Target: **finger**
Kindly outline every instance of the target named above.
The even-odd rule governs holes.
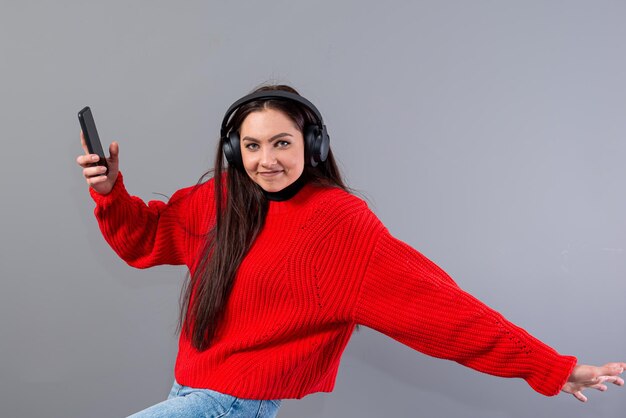
[[[593,379],[592,384],[587,385],[587,387],[597,389],[603,391],[607,390],[609,388],[603,383],[611,383],[615,384],[619,386],[623,385],[623,379],[617,376],[600,376]]]
[[[573,396],[577,399],[582,402],[587,402],[587,397],[580,391],[573,393]]]
[[[626,368],[626,363],[608,363],[601,367],[600,368],[600,374],[603,375],[617,375],[623,373],[623,372]]]
[[[82,155],[78,156],[76,160],[78,164],[84,168],[89,166],[99,160],[99,156],[96,154],[89,154],[85,155]]]
[[[94,177],[87,179],[86,179],[88,184],[91,186],[98,185],[96,184],[102,183],[107,181],[109,179],[105,176],[102,175]]]
[[[602,383],[606,382],[607,383],[612,383],[617,385],[620,386],[624,384],[624,380],[621,377],[617,376],[601,376],[596,379],[598,383]]]
[[[88,179],[90,179],[98,176],[102,176],[106,178],[106,168],[102,166],[95,166],[93,167],[87,167],[83,169],[83,176]]]

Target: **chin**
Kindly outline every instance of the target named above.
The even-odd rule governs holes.
[[[288,185],[278,184],[260,184],[261,188],[262,188],[267,192],[273,193],[274,192],[278,192],[284,189]]]
[[[273,193],[274,192],[278,192],[286,188],[292,184],[297,179],[282,178],[284,179],[275,179],[279,181],[263,181],[263,179],[257,182],[260,187],[267,192]]]

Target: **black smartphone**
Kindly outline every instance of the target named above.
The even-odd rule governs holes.
[[[78,112],[78,117],[83,134],[84,135],[87,147],[90,154],[97,154],[101,158],[95,163],[92,165],[98,165],[106,167],[108,172],[108,167],[106,159],[99,137],[91,110],[88,105]]]

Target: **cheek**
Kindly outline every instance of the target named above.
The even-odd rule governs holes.
[[[256,159],[253,154],[242,152],[242,157],[243,165],[246,171],[253,171],[257,165]]]
[[[289,159],[289,163],[291,170],[300,171],[302,171],[304,166],[304,156],[303,151],[299,151],[301,152],[296,152],[291,155]]]
[[[305,164],[305,160],[304,155],[300,155],[300,156],[297,163],[298,163],[298,167],[301,172],[304,168]]]
[[[297,149],[292,150],[294,151],[291,158],[291,161],[293,168],[300,170],[299,171],[303,170],[305,163],[305,158],[304,145],[302,142],[297,148]]]

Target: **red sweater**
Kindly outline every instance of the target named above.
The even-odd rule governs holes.
[[[576,363],[575,357],[561,355],[458,287],[446,273],[416,250],[392,236],[362,199],[336,188],[324,188],[308,184],[291,199],[283,202],[271,201],[265,225],[238,270],[222,323],[218,327],[216,340],[208,350],[198,353],[181,332],[174,376],[180,384],[198,388],[208,388],[239,397],[255,399],[301,398],[310,393],[332,391],[342,354],[357,323],[375,329],[425,354],[454,361],[482,372],[498,376],[523,378],[537,392],[547,395],[558,394]],[[167,203],[152,201],[147,204],[126,192],[121,172],[113,189],[108,195],[101,195],[90,189],[96,204],[95,214],[104,237],[118,255],[131,266],[142,268],[163,264],[186,265],[192,272],[201,244],[201,237],[214,222],[213,181],[177,191]]]

